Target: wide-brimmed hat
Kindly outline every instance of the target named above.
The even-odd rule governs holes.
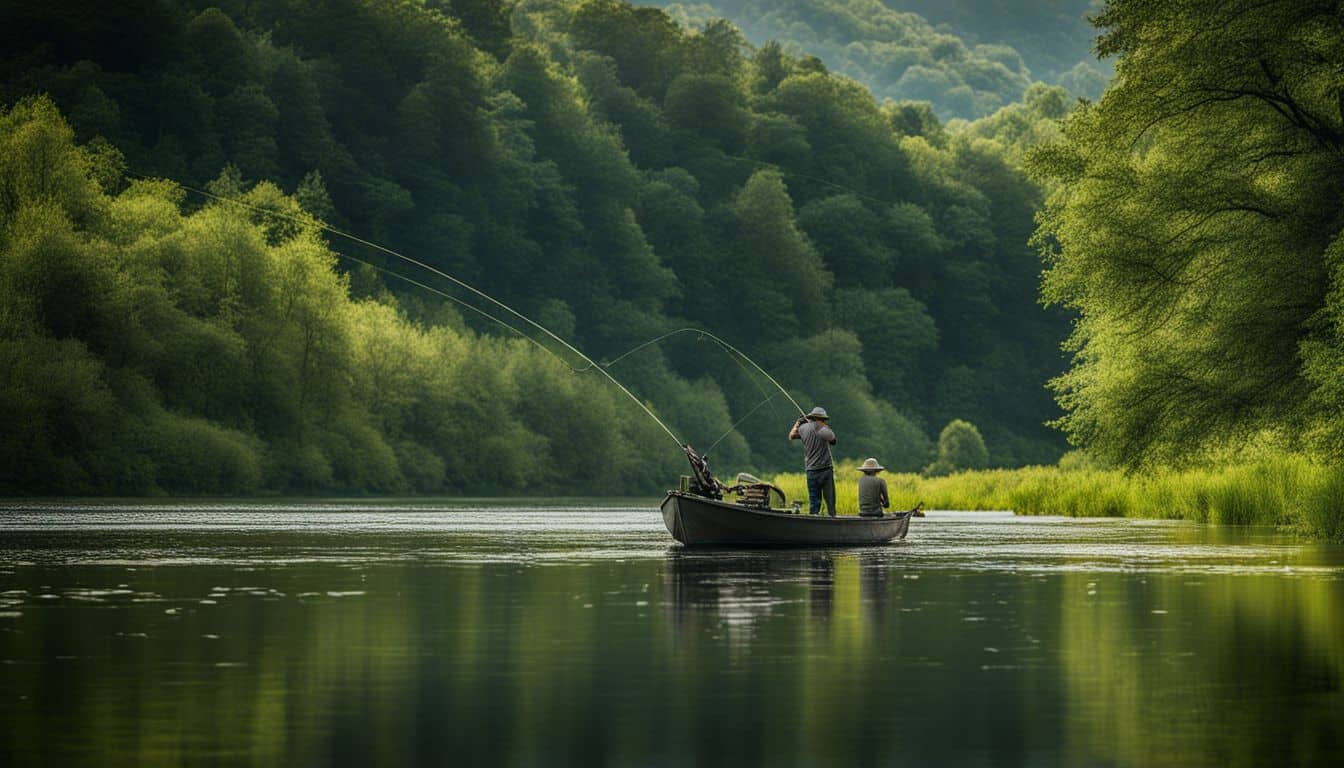
[[[856,469],[861,472],[874,473],[884,470],[885,468],[879,464],[875,458],[868,458]]]
[[[809,419],[814,419],[826,421],[830,418],[829,417],[825,409],[820,406],[816,406],[805,416]]]

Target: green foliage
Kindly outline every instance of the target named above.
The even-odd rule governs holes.
[[[1301,343],[1303,376],[1312,388],[1308,405],[1317,417],[1308,426],[1307,441],[1318,454],[1336,462],[1344,458],[1344,234],[1340,234],[1325,250],[1325,259],[1329,286],[1323,304],[1310,321],[1313,334]]]
[[[592,375],[580,376],[522,341],[499,341],[458,328],[418,326],[391,301],[351,301],[347,279],[298,202],[266,182],[248,187],[230,170],[211,185],[250,206],[216,203],[184,214],[181,189],[163,182],[134,182],[114,197],[102,193],[61,117],[46,99],[31,99],[4,113],[0,141],[25,151],[24,139],[45,143],[50,167],[5,178],[16,212],[0,229],[0,362],[0,408],[4,417],[0,456],[5,492],[238,494],[266,489],[290,492],[474,492],[549,487],[589,493],[622,493],[647,489],[676,469],[633,449],[658,438],[624,406],[621,395]],[[684,389],[679,404],[687,410],[718,401],[702,428],[729,421],[718,388],[706,383]],[[594,486],[592,461],[617,471]],[[739,461],[747,458],[739,435],[725,449]],[[75,188],[23,181],[45,175]]]
[[[810,242],[796,225],[791,201],[780,174],[772,171],[759,171],[747,182],[730,209],[737,234],[731,252],[735,261],[728,266],[738,274],[756,276],[744,285],[742,300],[733,303],[731,327],[741,329],[749,338],[782,339],[818,332],[828,324],[825,298],[834,280]]]
[[[989,455],[983,438],[974,424],[958,419],[948,423],[940,433],[935,461],[923,470],[925,476],[940,476],[962,471],[982,469],[989,464]]]
[[[716,0],[710,3],[665,3],[667,14],[687,27],[705,27],[724,16],[740,26],[749,40],[797,55],[816,54],[831,71],[863,83],[880,100],[927,102],[942,118],[979,118],[1016,102],[1037,77],[1063,86],[1076,96],[1096,99],[1105,86],[1109,68],[1090,54],[1093,30],[1085,18],[1093,0],[1040,0],[1024,8],[1016,1],[1011,8],[977,2],[850,0]],[[773,73],[765,81],[783,79]]]
[[[1059,138],[1061,122],[1073,106],[1071,98],[1064,88],[1047,86],[1037,83],[1026,90],[1020,103],[1009,105],[990,115],[967,125],[960,135],[988,140],[998,145],[996,154],[1007,157],[1014,162],[1019,162],[1028,150]]]
[[[225,4],[162,0],[135,45],[87,3],[0,13],[29,42],[0,54],[0,95],[7,99],[48,90],[51,101],[23,100],[5,115],[0,175],[5,333],[75,341],[98,363],[117,412],[139,424],[179,416],[219,427],[211,446],[239,445],[258,455],[262,489],[353,491],[576,488],[585,492],[662,489],[678,456],[648,449],[667,437],[630,404],[618,405],[600,382],[577,390],[512,358],[521,348],[480,335],[496,326],[341,255],[407,274],[414,268],[348,242],[326,244],[304,218],[317,217],[463,278],[536,318],[597,358],[611,358],[671,328],[696,324],[716,331],[756,357],[794,392],[830,406],[844,435],[841,455],[882,453],[912,470],[929,461],[928,427],[960,414],[982,426],[1001,465],[1054,458],[1063,446],[1041,423],[1058,414],[1039,384],[1060,371],[1064,316],[1035,306],[1036,259],[1023,245],[1039,193],[1015,166],[1013,152],[1036,135],[1011,120],[948,131],[925,106],[879,106],[868,90],[776,45],[754,49],[724,20],[686,29],[660,11],[611,0],[423,3],[351,0],[315,5],[278,0]],[[614,371],[693,444],[715,447],[716,466],[784,467],[798,458],[778,432],[791,418],[731,356],[685,337],[627,358]],[[428,362],[396,364],[435,386],[403,384],[394,408],[367,379],[381,363],[369,345]],[[108,472],[130,487],[188,491],[155,476],[153,455],[136,448]],[[256,207],[204,204],[173,184],[122,177],[123,169],[168,177]],[[401,330],[370,341],[365,327],[374,306],[387,307]],[[444,417],[464,412],[490,426],[486,437]],[[596,446],[590,456],[566,449],[572,430]],[[620,472],[592,482],[594,461]],[[112,420],[109,435],[144,435]],[[448,447],[477,440],[476,454]]]
[[[1097,104],[1076,110],[1064,124],[1064,139],[1035,151],[1031,165],[1053,186],[1036,240],[1050,262],[1043,289],[1047,298],[1081,314],[1071,341],[1075,367],[1055,382],[1069,436],[1104,459],[1129,465],[1187,462],[1270,429],[1290,442],[1308,434],[1324,456],[1339,457],[1331,426],[1340,422],[1334,363],[1340,344],[1335,321],[1333,245],[1344,225],[1338,204],[1344,179],[1344,128],[1337,98],[1344,35],[1335,9],[1310,5],[1202,2],[1167,5],[1121,1],[1110,3],[1098,21],[1106,28],[1099,50],[1119,55],[1117,82]]]
[[[1075,517],[1129,517],[1183,520],[1220,525],[1274,525],[1320,540],[1344,541],[1344,481],[1337,469],[1295,454],[1270,452],[1217,466],[1182,469],[1163,469],[1138,475],[1092,466],[1031,466],[1012,470],[992,469],[937,476],[909,473],[886,473],[893,509],[907,509],[922,500],[929,509],[968,510],[1010,510],[1022,515],[1059,515]],[[837,501],[841,514],[857,514],[857,461],[837,466]],[[807,497],[804,474],[790,473],[771,477],[790,500]]]
[[[1065,84],[1062,76],[1076,66],[1101,67],[1091,55],[1096,30],[1088,21],[1105,4],[1100,0],[891,0],[890,4],[921,15],[936,27],[950,28],[968,41],[979,43],[976,50],[984,50],[987,57],[1010,57],[1018,55],[1033,76]],[[1076,95],[1092,98],[1100,95],[1071,90]]]

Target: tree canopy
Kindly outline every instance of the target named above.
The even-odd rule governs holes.
[[[565,379],[543,352],[494,337],[498,328],[396,278],[397,273],[453,294],[455,286],[362,246],[260,218],[145,177],[164,176],[192,188],[318,218],[458,276],[539,320],[596,358],[621,359],[610,368],[679,433],[698,447],[717,441],[716,466],[773,469],[795,465],[794,448],[781,438],[782,399],[728,354],[688,333],[620,357],[640,343],[677,327],[701,326],[730,340],[766,367],[802,402],[826,404],[845,438],[840,452],[914,470],[930,461],[930,431],[954,417],[974,420],[997,466],[1054,460],[1063,442],[1042,425],[1058,413],[1041,383],[1062,370],[1067,314],[1040,308],[1034,294],[1039,262],[1026,243],[1041,192],[1017,167],[1023,136],[1048,133],[1055,101],[970,129],[947,130],[925,104],[880,104],[858,84],[777,46],[753,47],[726,21],[686,29],[659,10],[613,0],[531,0],[515,4],[335,0],[325,3],[138,0],[106,10],[101,4],[5,5],[0,22],[24,43],[0,53],[0,94],[12,107],[5,141],[27,141],[33,131],[70,135],[49,145],[79,160],[44,165],[60,213],[9,190],[33,172],[17,154],[0,159],[1,248],[15,306],[5,308],[4,334],[25,330],[11,358],[87,362],[76,380],[117,419],[107,434],[129,434],[127,425],[182,418],[236,448],[242,487],[374,489],[594,488],[567,444],[602,445],[592,466],[622,474],[610,488],[658,490],[675,471],[633,437],[651,424],[632,406]],[[73,488],[134,487],[90,470],[93,456],[115,443],[54,428],[37,416],[13,416],[72,443],[52,446],[52,461],[70,461]],[[127,266],[134,233],[150,226],[139,218],[110,223],[103,211],[132,205],[157,212],[149,230],[198,255],[168,258],[167,266]],[[144,330],[138,315],[154,304],[172,341],[145,341],[172,362],[148,363],[121,349]],[[487,446],[470,459],[516,475],[480,474],[454,442],[473,442],[454,419],[490,424]],[[253,379],[209,378],[202,366],[216,353]],[[356,466],[348,455],[378,435],[381,459]],[[365,336],[377,325],[406,337],[393,341]],[[42,394],[15,394],[39,414]],[[135,40],[124,34],[126,18],[143,21]],[[425,351],[447,374],[410,359]]]
[[[1222,447],[1266,438],[1344,458],[1341,435],[1340,239],[1344,213],[1339,204],[1344,177],[1344,128],[1339,75],[1344,49],[1339,3],[1184,2],[1159,4],[1112,0],[1098,19],[1105,29],[1099,49],[1118,56],[1116,82],[1099,103],[1078,109],[1065,122],[1063,139],[1034,150],[1031,166],[1053,186],[1037,238],[1050,264],[1044,283],[1047,298],[1080,313],[1071,342],[1075,366],[1055,384],[1068,415],[1061,422],[1074,440],[1126,465],[1192,460]]]
[[[1076,97],[1098,98],[1110,77],[1109,65],[1091,54],[1094,31],[1086,16],[1098,4],[1092,0],[1015,0],[1011,3],[947,0],[715,0],[708,3],[660,3],[672,17],[689,26],[705,27],[721,17],[739,25],[748,39],[763,46],[771,40],[793,55],[818,57],[816,64],[863,83],[881,100],[929,102],[942,118],[979,118],[1019,101],[1024,91],[1036,81],[1063,86]]]

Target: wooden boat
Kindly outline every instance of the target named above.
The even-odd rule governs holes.
[[[852,546],[878,545],[905,538],[911,517],[920,514],[922,502],[910,511],[874,517],[837,517],[805,515],[771,506],[772,493],[783,506],[786,502],[783,490],[749,475],[739,474],[737,485],[728,486],[718,480],[709,469],[707,459],[698,455],[689,444],[683,446],[693,474],[683,478],[682,490],[670,490],[660,506],[667,530],[678,542],[688,546],[722,545],[773,547]],[[739,502],[724,501],[725,494],[738,494]]]
[[[682,491],[669,491],[661,506],[664,522],[670,534],[680,543],[690,546],[721,545],[787,547],[878,545],[905,538],[913,511],[885,515],[881,517],[836,517],[795,514],[783,509],[755,508],[736,503],[708,498]]]

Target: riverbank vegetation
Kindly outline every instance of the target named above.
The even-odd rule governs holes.
[[[1344,207],[1344,119],[1339,72],[1344,62],[1344,21],[1337,4],[1229,2],[1154,3],[1113,0],[1099,17],[1101,52],[1118,55],[1116,82],[1099,102],[1082,106],[1064,121],[1062,137],[1029,152],[1029,165],[1051,188],[1036,237],[1048,264],[1042,295],[1079,315],[1069,343],[1074,366],[1053,383],[1067,414],[1059,423],[1077,444],[1108,462],[1132,468],[1216,463],[1226,451],[1266,432],[1285,445],[1338,465],[1344,454]]]
[[[0,330],[0,488],[8,492],[86,494],[309,492],[523,492],[540,487],[618,494],[647,489],[677,471],[676,452],[643,450],[669,441],[616,391],[594,376],[578,377],[561,361],[525,341],[478,336],[442,308],[440,324],[414,321],[391,294],[352,299],[349,280],[299,201],[264,183],[243,191],[226,175],[210,187],[213,193],[251,207],[215,202],[185,211],[183,190],[168,181],[120,181],[120,156],[103,144],[79,147],[52,102],[28,99],[0,115]],[[688,384],[681,393],[703,410],[713,405]],[[702,417],[727,420],[723,402]],[[108,195],[99,181],[121,190]]]
[[[141,0],[125,3],[7,4],[0,21],[18,43],[0,52],[0,100],[8,104],[0,264],[11,291],[0,332],[7,346],[8,493],[251,492],[657,491],[669,485],[679,453],[628,422],[645,416],[585,383],[560,380],[488,322],[347,257],[405,274],[414,269],[372,249],[212,202],[154,176],[326,221],[457,275],[525,312],[601,361],[679,326],[705,327],[746,350],[802,400],[843,415],[848,455],[883,455],[892,466],[916,471],[933,460],[931,436],[953,419],[967,419],[982,431],[992,466],[1052,461],[1065,445],[1044,423],[1059,412],[1039,383],[1062,371],[1067,314],[1036,303],[1038,260],[1026,243],[1042,193],[1016,165],[1023,124],[1049,126],[1068,109],[1062,91],[1037,90],[1010,120],[952,132],[923,104],[880,104],[862,86],[775,46],[753,47],[726,21],[687,31],[658,10],[607,0],[457,3],[350,0],[322,3]],[[610,369],[689,443],[715,447],[715,466],[766,471],[792,465],[797,455],[782,435],[795,415],[729,356],[693,335],[681,335],[622,359]],[[399,392],[367,383],[390,366],[378,354],[430,348]],[[325,298],[273,305],[299,253],[302,279]],[[70,368],[92,399],[42,390],[42,371]],[[143,255],[164,237],[192,256]],[[372,327],[396,327],[397,343],[361,337]],[[47,93],[74,135],[49,108],[18,99]],[[420,271],[409,276],[451,293],[453,285]],[[292,329],[303,306],[318,326]],[[144,438],[169,422],[180,436]]]
[[[886,473],[893,511],[909,509],[922,500],[929,509],[974,510],[1009,510],[1022,515],[1057,515],[1079,517],[1128,517],[1181,520],[1222,525],[1269,525],[1290,529],[1309,537],[1339,541],[1344,539],[1344,476],[1335,469],[1300,456],[1268,454],[1206,468],[1164,469],[1133,475],[1117,469],[1100,469],[1072,456],[1055,466],[969,471],[936,477],[912,473]],[[841,514],[857,514],[857,462],[845,462],[836,467],[837,505]],[[804,475],[791,472],[772,478],[790,500],[801,500],[805,511],[808,499]]]
[[[1339,72],[1344,62],[1344,26],[1337,4],[1229,2],[1158,3],[1112,0],[1098,17],[1100,54],[1117,56],[1117,80],[1097,103],[1080,105],[1064,122],[1061,137],[1031,149],[1026,163],[1050,190],[1035,239],[1046,258],[1043,297],[1079,314],[1068,347],[1074,355],[1072,368],[1052,383],[1066,414],[1058,423],[1074,442],[1108,465],[1138,471],[1071,501],[1067,488],[1054,488],[1059,508],[1238,522],[1290,523],[1316,535],[1340,538],[1344,523],[1340,468],[1344,458],[1344,267],[1344,208],[1344,120]],[[1052,490],[1048,484],[1025,483],[1016,492],[1023,512],[1041,505],[1031,497]],[[1283,456],[1245,462],[1241,446],[1274,444]]]

